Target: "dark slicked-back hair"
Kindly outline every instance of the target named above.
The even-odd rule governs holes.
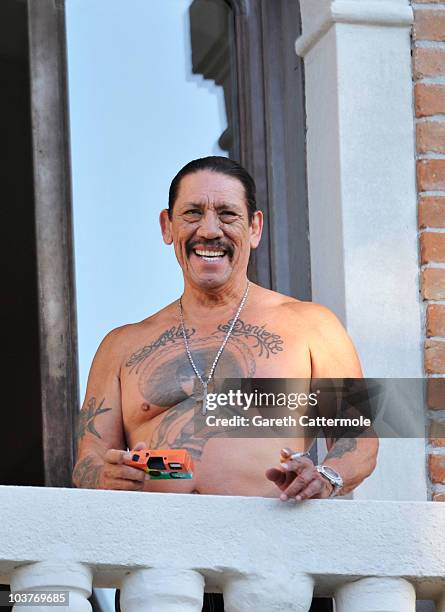
[[[248,172],[238,163],[228,158],[220,156],[210,156],[193,160],[184,166],[172,180],[169,191],[168,210],[169,218],[172,219],[173,207],[178,195],[181,180],[186,176],[193,173],[204,170],[210,171],[222,174],[239,180],[244,188],[248,213],[249,225],[252,221],[253,215],[257,209],[256,202],[256,188],[254,180]]]

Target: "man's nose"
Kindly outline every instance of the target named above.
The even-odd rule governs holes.
[[[219,237],[224,234],[221,229],[219,219],[217,214],[213,211],[207,210],[203,215],[201,219],[197,233],[198,236],[203,238],[210,239]]]

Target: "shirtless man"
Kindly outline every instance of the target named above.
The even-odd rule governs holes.
[[[328,440],[328,453],[323,462],[342,478],[344,486],[340,490],[306,457],[291,459],[283,466],[278,463],[282,447],[305,452],[309,443],[302,438],[286,439],[281,438],[243,439],[215,437],[210,430],[203,437],[194,433],[193,422],[196,406],[202,404],[203,386],[191,365],[181,327],[179,303],[175,301],[143,321],[118,328],[109,333],[102,342],[93,361],[80,421],[78,456],[72,479],[77,487],[145,491],[279,497],[283,500],[330,497],[332,493],[344,494],[350,492],[374,470],[378,443],[372,438],[342,438],[336,441]],[[169,209],[161,212],[160,221],[164,243],[173,245],[185,279],[182,300],[184,327],[191,356],[202,379],[206,380],[248,286],[247,270],[250,253],[260,242],[263,220],[262,213],[256,209],[254,183],[245,170],[227,158],[206,158],[189,163],[173,180],[169,196]],[[214,373],[215,378],[357,378],[362,376],[359,360],[350,339],[335,315],[322,305],[297,300],[251,283],[238,321],[221,354]],[[126,449],[143,448],[186,448],[194,458],[195,472],[192,480],[150,480],[145,473],[122,463],[131,456]],[[267,331],[262,336],[252,331],[252,325]]]

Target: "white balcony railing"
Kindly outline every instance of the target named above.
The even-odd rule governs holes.
[[[438,612],[445,612],[445,504],[428,502],[396,502],[329,500],[312,500],[301,504],[283,503],[276,499],[82,490],[2,486],[0,490],[0,583],[11,584],[13,591],[70,590],[69,611],[90,612],[89,596],[93,587],[121,587],[122,612],[197,612],[201,610],[203,591],[223,592],[226,610],[232,612],[308,611],[313,594],[335,597],[337,612],[414,612],[416,599],[436,599]],[[17,612],[34,612],[67,608],[31,607],[19,606]]]

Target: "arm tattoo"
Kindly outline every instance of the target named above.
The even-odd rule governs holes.
[[[93,459],[91,456],[87,456],[77,463],[73,472],[73,481],[77,487],[97,489],[99,488],[99,480],[102,467],[101,465],[95,464]]]
[[[357,447],[357,442],[356,438],[341,438],[336,441],[326,457],[326,459],[338,458],[342,457],[345,453],[349,452],[353,452]]]
[[[99,405],[96,408],[96,398],[92,396],[87,405],[81,411],[79,416],[78,433],[78,439],[81,440],[88,431],[98,438],[101,438],[94,425],[94,421],[97,416],[111,410],[111,408],[102,407],[106,398],[103,398]]]

